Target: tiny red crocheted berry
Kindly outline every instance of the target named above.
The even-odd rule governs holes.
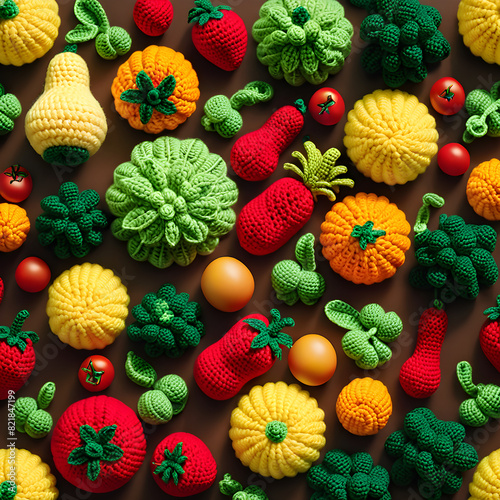
[[[172,23],[174,13],[172,3],[168,0],[137,0],[134,6],[133,13],[134,20],[138,28],[144,33],[149,36],[160,36],[164,34]]]
[[[481,348],[487,358],[493,365],[497,371],[500,371],[500,294],[497,298],[497,306],[488,308],[484,312],[488,317],[482,326],[480,331],[479,338]]]

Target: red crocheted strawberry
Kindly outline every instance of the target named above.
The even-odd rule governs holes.
[[[217,471],[216,462],[206,444],[195,435],[184,432],[176,432],[163,439],[155,449],[150,466],[155,482],[168,494],[177,497],[187,497],[204,491],[210,487],[216,479]]]
[[[233,12],[229,6],[222,5],[214,7],[209,0],[195,0],[195,7],[188,12],[188,22],[193,22],[192,35],[192,41],[199,53],[209,61],[225,71],[233,71],[240,66],[246,52],[248,35],[243,21],[240,16]]]
[[[22,387],[32,372],[35,365],[35,352],[33,346],[39,339],[38,335],[32,331],[21,331],[24,322],[29,316],[28,310],[22,310],[17,315],[10,327],[4,326],[0,326],[0,400],[7,399],[10,390],[16,391]]]
[[[208,396],[217,400],[225,400],[235,396],[248,381],[265,373],[272,367],[277,359],[281,359],[281,352],[280,344],[290,348],[293,342],[290,336],[282,332],[281,329],[295,324],[292,318],[281,318],[278,309],[271,309],[271,322],[264,316],[260,314],[252,314],[237,322],[219,341],[202,351],[194,363],[194,377],[201,390]]]
[[[497,306],[491,307],[485,310],[484,313],[488,317],[482,326],[480,331],[479,338],[481,348],[489,361],[493,364],[497,371],[500,371],[500,295],[498,295],[496,300],[497,302]]]
[[[149,36],[161,36],[167,31],[173,19],[173,8],[171,2],[168,0],[137,0],[133,9],[133,18],[138,28],[144,33]]]

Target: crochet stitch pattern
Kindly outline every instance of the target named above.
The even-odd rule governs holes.
[[[354,5],[365,8],[371,13],[362,21],[360,29],[360,38],[370,44],[363,50],[361,61],[363,69],[370,74],[382,72],[384,83],[390,87],[398,87],[404,84],[407,80],[417,83],[423,81],[428,73],[427,65],[439,62],[448,57],[451,49],[450,44],[439,30],[442,19],[441,15],[436,8],[426,5],[421,5],[418,0],[350,0]]]
[[[470,116],[466,122],[465,129],[462,139],[467,143],[471,143],[475,138],[479,138],[487,135],[493,137],[500,137],[500,81],[496,81],[492,86],[489,92],[484,89],[475,89],[468,93],[465,102],[465,109]]]
[[[25,209],[15,204],[7,203],[0,203],[0,252],[10,252],[18,249],[25,242],[30,229],[30,222]]]
[[[219,490],[222,494],[230,497],[234,500],[269,500],[268,497],[260,487],[256,485],[250,485],[245,488],[238,482],[232,478],[231,474],[226,473],[221,481],[219,481]]]
[[[464,442],[465,430],[463,426],[456,422],[438,420],[432,411],[427,408],[417,408],[405,415],[403,430],[394,431],[387,439],[385,443],[385,450],[392,457],[396,458],[390,472],[391,479],[397,486],[409,486],[416,478],[420,495],[424,498],[430,500],[439,500],[443,494],[452,495],[460,489],[463,479],[461,473],[474,467],[478,461],[477,451],[469,444]]]
[[[496,158],[492,158],[491,160],[482,162],[473,169],[469,177],[466,188],[466,194],[468,202],[476,213],[487,220],[494,221],[500,220],[500,160]]]
[[[131,312],[135,321],[127,327],[127,333],[129,338],[134,341],[143,341],[146,354],[152,357],[158,357],[164,354],[169,357],[174,358],[180,357],[188,348],[197,346],[205,333],[205,327],[200,319],[201,309],[197,302],[189,301],[189,294],[183,292],[177,295],[175,286],[166,283],[155,293],[149,293],[144,296],[141,303],[133,307]]]
[[[488,308],[483,312],[487,317],[480,330],[479,339],[480,345],[483,352],[487,358],[497,371],[500,371],[500,295],[498,295],[496,299],[496,306]]]
[[[500,477],[499,471],[500,465],[500,449],[497,449],[486,456],[481,460],[475,472],[471,483],[469,483],[469,491],[470,495],[469,500],[491,500],[500,494],[500,485],[499,481]]]
[[[236,216],[232,208],[238,197],[237,183],[227,177],[227,165],[219,155],[210,153],[206,145],[199,139],[180,140],[173,137],[163,136],[152,142],[142,142],[133,149],[130,162],[123,163],[114,170],[114,184],[106,191],[106,201],[112,214],[118,217],[110,224],[113,235],[120,240],[127,241],[127,249],[130,256],[139,261],[148,261],[157,268],[166,268],[175,263],[185,267],[194,260],[197,254],[208,255],[217,247],[220,237],[228,233],[235,224]]]
[[[363,452],[354,453],[350,456],[341,449],[333,449],[326,453],[321,464],[315,465],[308,471],[307,478],[308,485],[315,491],[310,500],[324,500],[328,499],[335,500],[391,500],[391,495],[389,491],[390,478],[387,470],[380,465],[374,466],[372,458],[369,453]]]
[[[172,3],[168,0],[136,0],[133,10],[133,15],[134,21],[138,28],[144,33],[149,36],[160,36],[164,34],[170,26],[173,20],[174,13]]]
[[[267,67],[271,76],[276,79],[282,79],[294,86],[299,86],[307,82],[316,85],[323,83],[328,77],[337,73],[342,69],[345,58],[350,54],[353,26],[344,16],[344,7],[337,0],[299,0],[295,3],[284,0],[267,0],[259,9],[259,18],[252,27],[252,35],[257,44],[257,59]]]
[[[14,127],[14,120],[19,117],[22,111],[22,107],[17,97],[10,93],[6,93],[5,89],[0,83],[0,135],[4,135],[12,131]]]
[[[87,255],[93,247],[99,246],[102,242],[102,233],[107,224],[107,219],[104,213],[96,207],[100,200],[99,194],[92,188],[79,193],[78,186],[72,182],[66,182],[61,185],[57,194],[43,198],[40,203],[42,210],[45,212],[36,218],[35,227],[39,231],[38,240],[42,246],[52,245],[56,256],[62,259],[69,258],[70,256],[83,257]]]

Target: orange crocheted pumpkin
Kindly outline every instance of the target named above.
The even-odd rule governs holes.
[[[322,223],[320,241],[323,246],[322,253],[329,260],[331,268],[344,278],[357,284],[371,284],[380,282],[393,276],[396,271],[405,261],[405,253],[410,247],[411,242],[408,237],[410,226],[406,219],[405,215],[394,203],[390,203],[386,197],[373,194],[359,193],[355,196],[348,196],[341,202],[336,203],[326,215],[325,221]]]
[[[0,203],[0,252],[10,252],[15,250],[21,246],[25,241],[30,229],[30,222],[25,210],[16,204],[4,203]]]
[[[121,116],[127,119],[132,127],[150,133],[158,134],[166,129],[172,130],[185,121],[196,110],[196,102],[200,96],[198,77],[190,62],[184,58],[183,54],[167,47],[151,45],[142,51],[135,51],[126,62],[120,66],[111,88],[116,109]]]
[[[488,220],[495,221],[500,219],[500,160],[495,158],[481,163],[473,169],[469,177],[466,189],[467,198],[469,203],[476,213]]]

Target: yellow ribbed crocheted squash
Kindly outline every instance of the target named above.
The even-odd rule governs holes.
[[[58,35],[58,30],[61,22],[58,12],[58,5],[56,0],[5,0],[0,7],[0,64],[20,66],[26,63],[30,63],[46,54],[52,47]]]
[[[59,493],[56,487],[56,478],[50,471],[49,465],[43,462],[40,457],[24,449],[0,449],[0,498],[16,500],[55,500],[59,497]],[[15,496],[9,496],[14,491],[16,492]],[[15,467],[15,471],[12,475],[12,467]],[[14,480],[15,486],[10,482]]]
[[[495,63],[500,64],[500,0],[461,0],[459,4],[457,13],[459,33],[463,36],[463,42],[471,51],[476,56],[480,57],[486,62],[491,64]]]
[[[380,431],[387,423],[389,418],[392,413],[392,401],[386,386],[381,382],[368,377],[355,379],[343,388],[337,399],[336,406],[337,417],[344,428],[351,433],[359,436],[372,435]]]
[[[254,472],[277,479],[295,476],[299,473],[306,472],[319,457],[320,451],[326,443],[324,433],[326,429],[323,410],[318,407],[317,401],[313,398],[297,384],[288,385],[282,381],[253,387],[248,395],[243,396],[231,415],[229,436],[237,458]]]
[[[60,165],[75,166],[84,162],[98,151],[105,139],[107,132],[107,122],[103,109],[90,91],[90,77],[87,65],[83,58],[77,54],[69,51],[57,54],[50,62],[46,74],[44,91],[26,114],[25,123],[25,133],[31,145],[47,162]]]
[[[405,262],[405,252],[410,248],[411,242],[408,237],[410,226],[405,215],[394,203],[390,203],[386,197],[373,194],[359,193],[354,196],[348,196],[341,202],[335,203],[330,211],[326,215],[325,220],[321,225],[320,242],[323,246],[322,253],[330,261],[330,267],[344,278],[357,284],[371,284],[380,282],[393,276],[398,268]]]
[[[376,90],[356,102],[353,109],[348,113],[345,131],[344,143],[349,157],[359,171],[376,182],[383,182],[389,185],[402,184],[413,180],[420,174],[424,173],[438,149],[437,142],[439,137],[434,117],[429,114],[427,107],[415,96],[397,89],[395,90]]]
[[[467,198],[469,203],[476,213],[488,220],[495,221],[500,219],[500,161],[495,158],[481,163],[473,169],[469,177],[466,189]]]
[[[125,320],[128,314],[129,297],[126,288],[112,270],[104,268],[97,264],[85,263],[74,266],[57,277],[49,288],[46,312],[49,318],[49,324],[52,331],[62,341],[77,349],[100,349],[112,343],[125,327]]]
[[[469,485],[469,500],[498,500],[500,497],[500,449],[497,449],[482,459],[479,464],[473,476],[473,480]]]
[[[30,229],[30,222],[25,210],[21,207],[15,204],[5,203],[0,203],[0,252],[10,252],[15,250],[21,246],[25,241]]]
[[[167,47],[152,45],[141,51],[134,52],[127,61],[120,66],[111,88],[116,109],[121,116],[127,119],[131,127],[150,133],[157,134],[165,130],[172,130],[185,121],[196,110],[196,102],[200,96],[198,77],[190,62],[184,58],[183,54]]]

